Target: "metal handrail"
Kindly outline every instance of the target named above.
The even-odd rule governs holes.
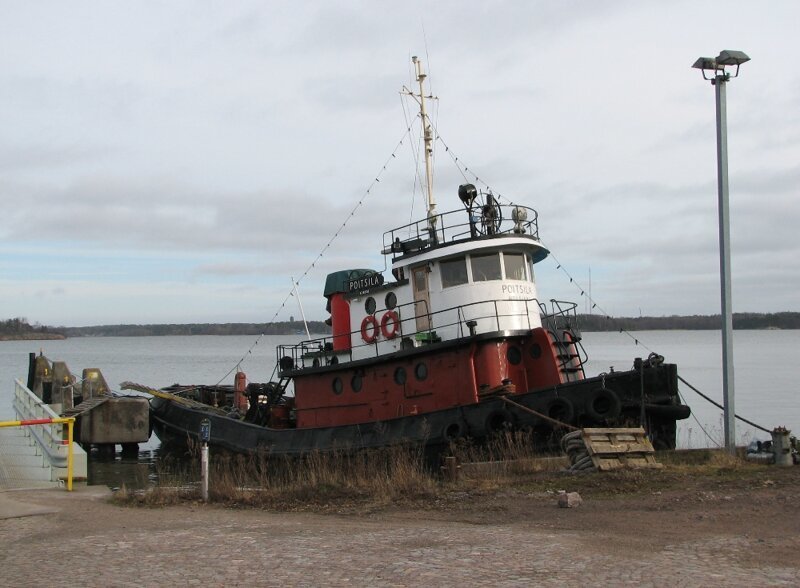
[[[37,425],[60,424],[67,424],[68,432],[67,439],[61,442],[66,444],[68,448],[67,453],[67,482],[66,487],[67,491],[72,491],[73,487],[73,430],[75,419],[74,417],[59,417],[55,418],[51,418],[11,421],[0,421],[0,428],[9,427],[21,427]]]
[[[74,455],[76,451],[86,457],[83,448],[73,448],[73,424],[75,419],[71,417],[62,417],[54,412],[51,408],[26,387],[20,380],[15,380],[15,393],[14,408],[17,415],[23,417],[18,421],[8,421],[14,423],[42,424],[46,426],[38,427],[32,427],[28,430],[46,457],[49,466],[59,468],[67,468],[68,474],[68,490],[72,487],[71,478],[75,469]],[[68,442],[66,456],[63,451],[65,445],[64,424],[68,426],[66,438]],[[85,471],[85,466],[80,469]]]
[[[431,313],[425,313],[430,319],[430,329],[406,331],[402,326],[417,319],[416,312],[412,312],[410,317],[403,318],[403,308],[413,307],[419,304],[428,304],[424,300],[408,302],[397,306],[393,309],[379,309],[376,313],[392,310],[397,312],[400,325],[398,336],[413,338],[422,333],[431,333],[437,329],[445,329],[449,327],[458,326],[460,337],[464,337],[464,327],[467,321],[464,309],[480,305],[491,304],[494,312],[470,318],[474,320],[494,319],[497,330],[501,330],[501,319],[526,316],[528,329],[532,328],[530,317],[531,306],[535,305],[546,312],[546,306],[535,298],[530,299],[510,300],[491,299],[467,303]],[[379,356],[378,341],[354,346],[344,352],[333,352],[333,341],[335,337],[348,337],[352,340],[352,335],[360,333],[360,329],[346,334],[331,335],[288,345],[278,345],[277,350],[277,359],[280,366],[282,358],[287,356],[292,359],[293,369],[304,368],[306,360],[318,359],[318,365],[322,365],[322,360],[329,362],[335,357],[338,364],[340,356],[344,355],[347,362],[352,360],[352,350],[369,346],[375,348],[375,355]],[[525,303],[525,310],[518,312],[501,312],[498,303]],[[435,317],[455,312],[457,317],[455,321],[445,322],[435,324]],[[566,315],[575,308],[564,310],[559,308],[559,314]],[[543,319],[549,322],[553,322],[551,315],[545,315]]]
[[[539,303],[542,312],[543,322],[554,335],[556,344],[566,357],[569,353],[569,344],[573,346],[577,354],[578,367],[582,368],[588,360],[588,354],[579,339],[572,341],[568,344],[561,340],[560,334],[564,332],[575,334],[574,328],[577,328],[577,316],[576,311],[577,303],[550,299],[551,309],[548,313],[547,305]],[[567,357],[560,362],[560,367],[567,367],[571,360]]]
[[[433,244],[472,238],[474,229],[473,224],[475,220],[471,219],[466,209],[458,209],[435,215],[435,224],[428,218],[410,223],[390,230],[383,234],[383,254],[400,253],[406,248],[413,249],[421,249]],[[508,215],[502,215],[501,225],[490,234],[493,236],[515,234],[526,235],[538,239],[538,213],[532,208],[515,205],[504,205],[498,204],[499,209],[509,211]],[[521,209],[527,212],[529,219],[518,223],[512,220],[511,212],[515,209]],[[436,227],[435,233],[431,234],[431,225]]]

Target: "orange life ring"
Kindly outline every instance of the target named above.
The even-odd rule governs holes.
[[[380,328],[377,320],[374,315],[367,315],[363,320],[361,324],[361,335],[363,340],[367,343],[373,343],[377,338]]]
[[[381,332],[386,339],[393,339],[397,334],[399,329],[400,323],[398,314],[393,310],[388,310],[382,317],[380,327],[381,325]]]

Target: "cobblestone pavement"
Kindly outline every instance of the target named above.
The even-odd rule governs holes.
[[[0,520],[0,554],[2,584],[10,586],[392,586],[575,586],[579,585],[642,586],[759,586],[800,584],[797,561],[787,561],[785,568],[741,557],[757,539],[728,536],[674,542],[654,551],[649,547],[613,547],[582,529],[550,530],[525,522],[486,524],[431,520],[419,515],[334,516],[225,509],[221,507],[186,506],[157,509],[115,507],[96,497],[66,497],[64,491],[36,491],[13,497],[28,503],[55,506],[59,512]]]

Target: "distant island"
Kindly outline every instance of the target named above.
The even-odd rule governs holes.
[[[31,325],[23,318],[14,318],[0,321],[0,341],[15,340],[59,340],[67,338],[62,330],[37,324]]]
[[[15,318],[0,321],[0,341],[13,340],[63,339],[67,337],[110,337],[216,335],[305,335],[305,327],[302,321],[289,321],[270,323],[228,323],[220,324],[204,323],[182,324],[125,324],[77,327],[49,327],[37,323],[32,325],[24,318]],[[720,326],[720,315],[671,316],[663,317],[609,317],[601,315],[578,314],[577,319],[578,327],[585,332],[592,332],[664,330],[718,330]],[[733,329],[800,329],[800,312],[781,312],[777,313],[733,313]],[[330,328],[322,321],[308,321],[308,328],[312,335],[330,335]]]

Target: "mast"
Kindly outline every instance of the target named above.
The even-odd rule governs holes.
[[[422,63],[416,55],[411,57],[416,69],[416,80],[419,84],[419,96],[420,113],[423,129],[425,168],[426,176],[427,214],[429,229],[432,238],[436,240],[436,205],[433,193],[432,176],[432,164],[433,142],[431,125],[426,111],[424,87],[424,81],[427,76],[424,72],[422,67]]]

